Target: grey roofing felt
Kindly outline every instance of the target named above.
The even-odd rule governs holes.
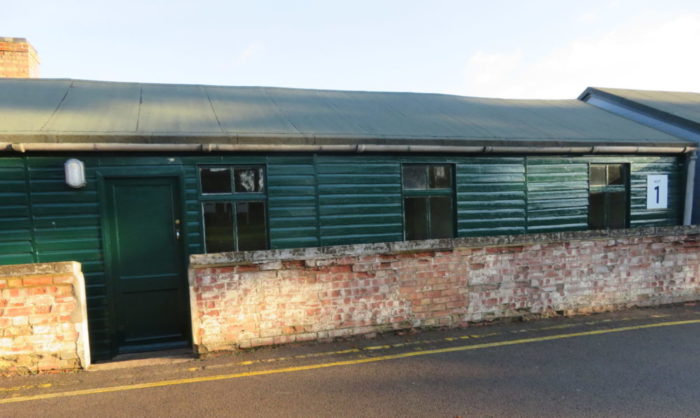
[[[285,143],[350,143],[467,144],[471,145],[506,144],[526,145],[537,143],[548,145],[684,145],[688,142],[614,115],[578,100],[515,100],[467,97],[435,94],[340,91],[255,87],[237,87],[106,82],[63,79],[0,79],[0,138],[6,142],[22,142],[191,143],[237,143],[261,141]]]
[[[593,92],[602,92],[632,102],[646,106],[687,120],[693,122],[700,123],[700,93],[686,92],[656,91],[606,88],[599,88],[588,88],[582,95]]]

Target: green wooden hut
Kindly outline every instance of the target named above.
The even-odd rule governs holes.
[[[88,310],[93,359],[108,359],[120,353],[189,345],[186,266],[189,254],[470,236],[681,224],[683,217],[686,177],[686,157],[696,144],[622,118],[579,100],[503,100],[431,94],[304,90],[276,88],[122,83],[57,79],[0,79],[0,265],[71,260],[80,261],[87,280]],[[649,204],[649,176],[664,180],[656,206]]]

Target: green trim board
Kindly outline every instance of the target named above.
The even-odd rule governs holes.
[[[60,154],[29,153],[22,156],[9,155],[0,157],[0,211],[0,264],[9,264],[74,260],[82,263],[87,285],[89,323],[93,357],[99,360],[109,358],[113,352],[113,330],[109,305],[112,301],[107,280],[103,240],[103,201],[97,187],[100,174],[146,177],[166,173],[179,173],[181,189],[184,249],[183,264],[189,255],[204,252],[201,205],[203,201],[198,178],[198,167],[210,165],[265,165],[267,174],[268,232],[270,249],[403,240],[404,227],[401,182],[401,164],[451,164],[454,169],[454,198],[456,236],[500,235],[587,229],[588,165],[595,163],[626,163],[630,165],[630,227],[678,225],[682,215],[685,169],[682,157],[658,156],[490,156],[375,154],[166,154]],[[666,174],[669,182],[668,209],[646,209],[646,176],[650,174]],[[86,165],[87,187],[73,190],[64,184],[63,164],[67,158],[80,158]]]

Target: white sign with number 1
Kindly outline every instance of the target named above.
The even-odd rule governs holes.
[[[668,197],[668,175],[647,175],[647,209],[664,209],[668,207],[667,199]]]

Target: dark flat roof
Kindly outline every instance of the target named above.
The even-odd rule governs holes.
[[[574,146],[615,145],[656,147],[694,145],[689,142],[617,116],[578,100],[518,100],[466,97],[440,94],[344,91],[257,87],[240,87],[109,82],[63,79],[0,79],[0,143],[60,143],[233,144],[362,144],[457,145]]]

